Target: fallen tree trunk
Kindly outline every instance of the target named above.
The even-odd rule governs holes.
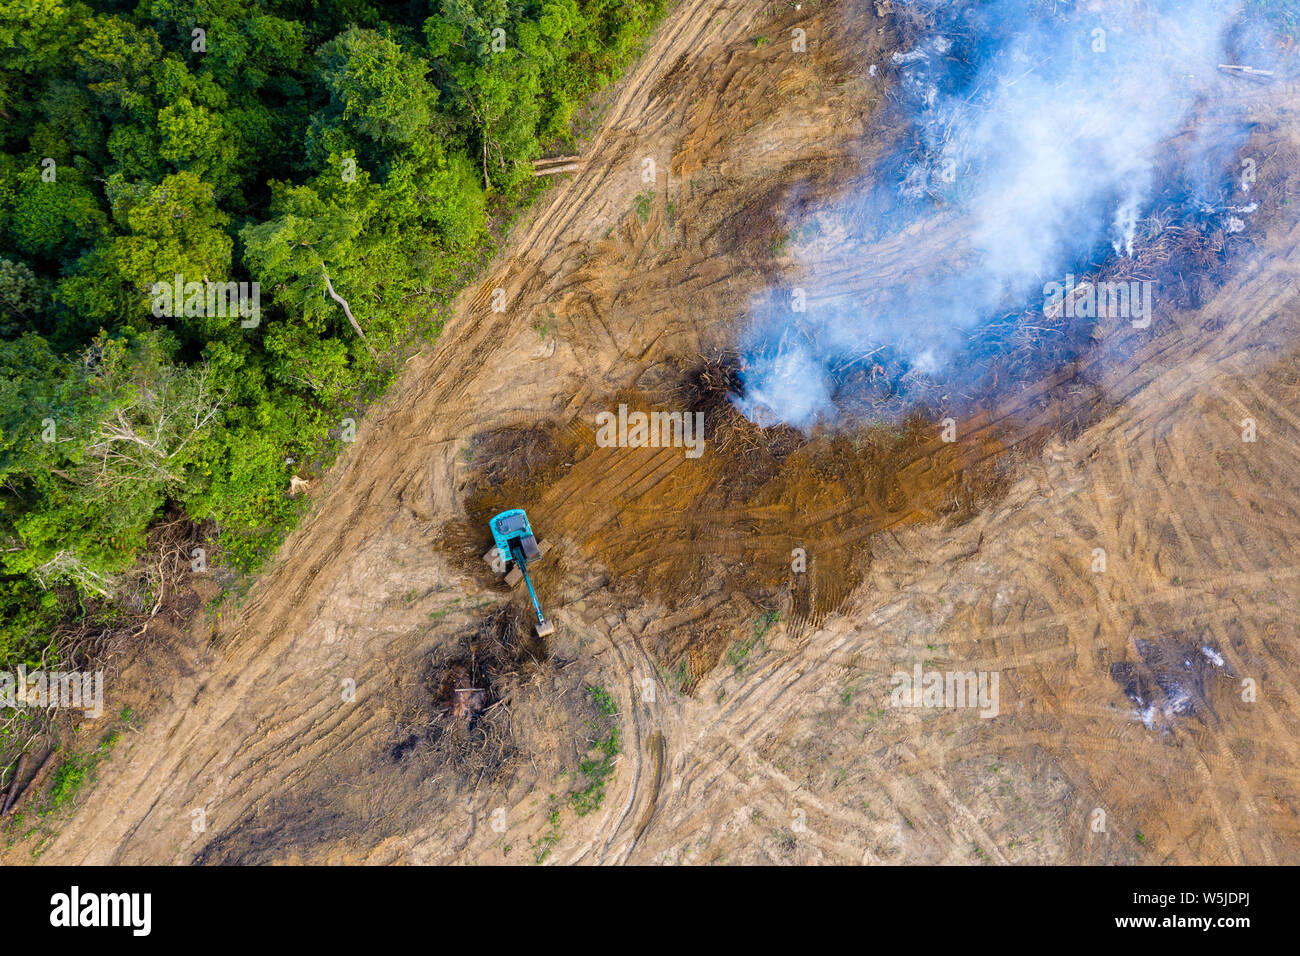
[[[55,766],[56,751],[51,750],[47,755],[27,786],[18,792],[18,781],[17,774],[10,790],[10,794],[6,801],[4,814],[14,814],[20,811],[33,795],[38,794],[43,786],[46,779],[53,770]]]
[[[1249,66],[1233,64],[1219,64],[1218,68],[1229,75],[1243,76],[1264,79],[1271,79],[1274,75],[1273,71],[1261,69]]]
[[[7,814],[19,792],[19,782],[25,769],[28,759],[28,754],[24,751],[17,759],[11,781],[0,812],[0,814]]]
[[[565,156],[544,158],[534,160],[534,167],[537,168],[559,164],[565,164],[574,163],[580,160],[580,155]]]

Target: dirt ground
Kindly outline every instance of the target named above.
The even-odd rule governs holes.
[[[1103,323],[1064,366],[1004,388],[960,417],[956,442],[941,441],[936,406],[895,425],[836,437],[757,429],[726,403],[736,337],[755,298],[790,271],[783,208],[851,186],[887,151],[886,79],[863,68],[887,60],[900,41],[886,4],[683,0],[609,99],[579,172],[554,185],[480,285],[466,293],[438,343],[414,360],[386,403],[369,414],[348,454],[313,487],[314,509],[241,607],[229,606],[160,674],[143,654],[119,679],[153,698],[59,831],[39,844],[41,862],[652,863],[1265,863],[1300,862],[1300,571],[1291,553],[1300,528],[1299,204],[1269,209],[1208,295],[1136,336]],[[524,604],[481,565],[487,514],[520,505],[552,547],[536,578],[557,633],[539,646],[519,623]],[[704,410],[708,450],[596,448],[593,414],[620,404]],[[999,673],[1000,713],[986,720],[970,709],[890,707],[891,675],[914,668]],[[904,234],[850,243],[816,275],[816,297],[852,296],[892,269],[911,268]],[[1281,79],[1256,94],[1261,181],[1298,154],[1297,85]],[[940,245],[955,224],[940,210],[919,230]],[[11,862],[33,858],[30,839],[5,851]],[[793,27],[807,31],[807,54],[789,51]],[[492,311],[495,288],[506,289],[507,311]],[[658,167],[654,184],[641,181],[646,157]]]

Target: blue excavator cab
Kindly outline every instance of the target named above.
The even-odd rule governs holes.
[[[514,548],[514,542],[518,542],[518,549],[526,560],[536,560],[541,556],[537,541],[524,509],[509,509],[498,514],[489,521],[495,543],[500,555],[508,560]]]
[[[489,525],[495,545],[483,558],[498,572],[504,572],[512,564],[506,579],[512,584],[517,571],[527,585],[529,594],[537,619],[536,629],[539,636],[545,637],[554,632],[554,625],[545,618],[528,571],[528,562],[539,560],[543,554],[543,547],[539,544],[523,509],[507,509],[490,518]]]

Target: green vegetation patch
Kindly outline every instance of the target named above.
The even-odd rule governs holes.
[[[305,506],[287,493],[291,477],[318,474],[351,439],[359,413],[389,386],[409,349],[436,336],[449,304],[543,184],[531,176],[534,158],[571,145],[575,115],[588,97],[618,76],[666,8],[665,0],[433,0],[428,4],[288,4],[266,0],[211,0],[196,24],[193,5],[168,0],[108,5],[65,0],[0,0],[0,608],[0,670],[60,657],[49,635],[89,602],[113,603],[117,578],[136,562],[165,507],[216,527],[227,564],[255,570],[273,551]]]
[[[580,763],[579,768],[586,778],[586,788],[570,794],[569,801],[578,816],[584,816],[599,809],[604,802],[607,783],[614,773],[621,744],[621,730],[617,705],[607,691],[600,687],[588,687],[587,692],[589,700],[596,710],[596,715],[590,722],[590,747],[587,755]]]

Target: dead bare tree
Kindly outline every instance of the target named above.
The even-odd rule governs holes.
[[[322,262],[322,273],[325,279],[327,294],[341,306],[349,322],[370,352],[372,357],[377,357],[377,353],[368,340],[363,330],[352,314],[350,307],[346,300],[335,291],[327,271]]]
[[[213,394],[211,387],[211,367],[205,363],[189,369],[163,368],[155,381],[141,384],[133,401],[119,405],[99,423],[96,435],[86,447],[87,461],[97,463],[87,481],[107,492],[126,484],[142,481],[178,482],[182,477],[174,472],[173,463],[219,414],[226,396]]]

